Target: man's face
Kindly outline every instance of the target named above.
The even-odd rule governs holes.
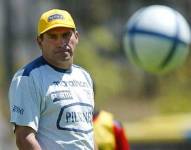
[[[59,28],[55,28],[48,31],[43,34],[42,37],[38,37],[38,43],[42,50],[42,54],[45,59],[51,64],[57,67],[66,69],[72,65],[73,61],[74,50],[78,42],[79,37],[78,32],[73,30],[74,29],[60,27]]]

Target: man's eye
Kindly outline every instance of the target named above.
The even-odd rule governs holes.
[[[72,33],[71,32],[67,32],[63,34],[63,38],[67,38],[71,36]]]

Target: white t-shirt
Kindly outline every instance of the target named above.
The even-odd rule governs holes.
[[[74,65],[69,69],[67,70],[56,68],[47,63],[43,57],[41,56],[21,69],[17,71],[12,80],[9,92],[9,96],[11,117],[10,121],[11,123],[23,126],[28,126],[34,129],[37,133],[37,138],[43,150],[92,150],[94,145],[93,134],[93,126],[92,119],[94,107],[94,102],[93,83],[91,78],[89,74],[85,70],[78,66]]]

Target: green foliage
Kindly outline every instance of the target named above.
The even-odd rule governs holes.
[[[153,106],[158,110],[160,114],[169,114],[178,113],[187,112],[191,112],[191,103],[190,99],[191,95],[187,95],[189,94],[182,91],[180,92],[183,92],[181,96],[180,93],[179,95],[180,91],[175,91],[173,88],[173,92],[169,92],[169,93],[165,95],[161,95],[157,97],[156,101],[154,101],[154,105]]]
[[[170,74],[165,76],[160,77],[160,82],[159,87],[160,85],[160,91],[157,91],[161,93],[159,93],[154,102],[154,105],[157,110],[159,110],[160,113],[165,114],[173,113],[186,112],[191,112],[191,106],[190,108],[191,103],[191,99],[190,101],[191,95],[190,90],[191,86],[191,82],[190,78],[191,74],[190,69],[188,69],[191,61],[189,60],[181,67],[176,70]]]
[[[102,27],[97,27],[90,31],[88,35],[89,39],[91,42],[95,47],[95,48],[100,49],[102,50],[100,51],[105,51],[109,53],[110,53],[114,52],[118,50],[117,48],[118,42],[117,44],[117,40],[114,36],[112,32],[107,29],[109,28],[104,27],[100,26]]]

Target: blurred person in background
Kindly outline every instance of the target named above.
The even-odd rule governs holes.
[[[93,83],[89,73],[84,69],[73,64],[73,57],[75,49],[79,39],[79,34],[76,29],[74,22],[70,14],[66,10],[52,9],[42,14],[39,21],[38,28],[37,42],[42,51],[42,55],[22,68],[17,71],[14,76],[11,83],[9,92],[10,110],[11,115],[10,122],[14,124],[15,129],[14,130],[16,138],[16,143],[19,150],[94,150],[93,122],[94,98]]]
[[[95,140],[97,144],[98,150],[130,150],[130,146],[127,139],[124,128],[120,122],[116,120],[110,112],[107,112],[103,110],[99,111],[96,111],[95,110],[93,119],[94,123],[94,126]]]
[[[130,150],[130,145],[126,136],[125,130],[124,129],[120,121],[116,120],[112,113],[108,112],[104,110],[95,109],[94,112],[93,116],[94,132],[95,139],[96,145],[97,150]],[[96,92],[97,94],[95,79],[94,81],[93,87],[94,93],[94,94],[96,100]]]

